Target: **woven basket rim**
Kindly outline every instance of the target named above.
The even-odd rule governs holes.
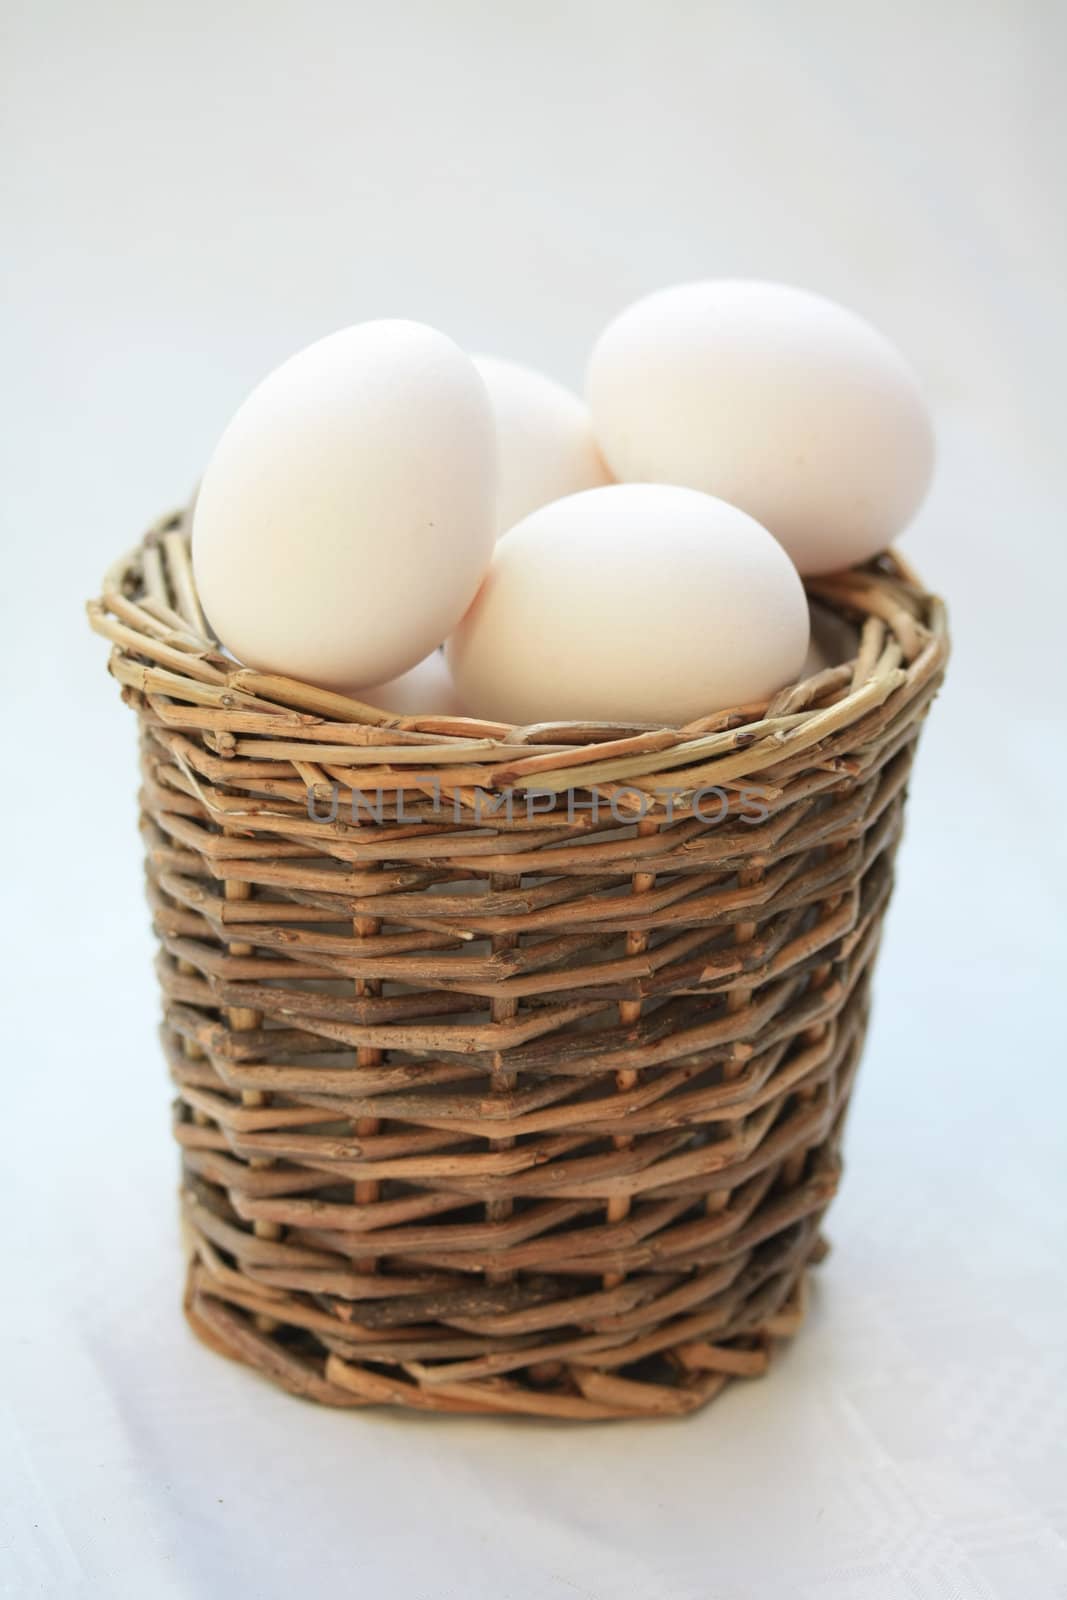
[[[550,722],[522,726],[441,714],[400,714],[292,678],[248,669],[224,654],[210,632],[197,597],[189,552],[189,511],[185,507],[162,518],[104,576],[100,596],[87,605],[91,627],[113,644],[109,670],[125,688],[149,699],[204,707],[218,732],[228,728],[240,738],[256,733],[257,755],[306,768],[310,787],[319,755],[341,765],[409,766],[491,791],[612,787],[635,782],[650,797],[666,783],[684,805],[686,792],[761,775],[771,781],[831,760],[844,735],[854,747],[857,724],[876,713],[879,726],[936,689],[950,649],[945,606],[895,550],[858,567],[804,581],[808,596],[858,628],[859,644],[855,657],[797,681],[766,700],[722,710],[684,725]]]

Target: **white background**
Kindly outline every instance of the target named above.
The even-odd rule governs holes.
[[[4,1577],[11,1595],[484,1597],[488,1600],[1044,1600],[1067,1593],[1063,939],[1064,314],[1062,7],[1019,0],[895,0],[894,4],[365,0],[270,3],[9,0],[2,11],[5,320],[0,480],[4,509],[5,706],[3,1231]],[[598,327],[634,296],[670,282],[719,273],[773,276],[828,292],[872,317],[921,369],[939,422],[941,472],[904,549],[951,602],[957,653],[926,732],[840,1196],[809,1326],[762,1384],[733,1386],[709,1411],[682,1423],[568,1427],[318,1411],[197,1347],[179,1317],[175,1180],[135,829],[133,727],[79,611],[107,563],[190,487],[228,416],[253,382],[297,347],[348,322],[388,314],[427,319],[471,347],[531,361],[576,384]]]

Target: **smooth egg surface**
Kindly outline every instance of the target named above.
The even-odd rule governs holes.
[[[498,531],[503,533],[535,509],[558,498],[611,482],[610,475],[593,438],[587,406],[578,396],[548,377],[521,364],[486,356],[474,356],[474,363],[487,387],[494,414],[498,445]]]
[[[684,487],[630,484],[603,487],[573,495],[536,510],[501,539],[478,597],[445,648],[451,671],[468,714],[515,724],[563,720],[679,725],[725,708],[762,699],[798,676],[808,643],[808,605],[799,577],[781,546],[747,514],[711,496]]]
[[[222,642],[246,665],[351,692],[354,685],[383,683],[419,663],[457,623],[476,593],[492,552],[496,531],[496,451],[494,422],[485,386],[466,354],[444,334],[412,321],[380,321],[347,328],[308,347],[276,369],[253,392],[228,424],[204,476],[195,507],[191,556],[201,600]]]
[[[619,480],[679,483],[714,494],[745,510],[779,539],[803,574],[825,573],[862,561],[889,545],[914,515],[929,486],[934,456],[932,425],[914,375],[895,347],[863,318],[816,294],[778,284],[745,280],[715,280],[684,285],[654,293],[627,308],[604,330],[591,355],[586,386],[594,432],[610,468]]]
[[[429,715],[462,716],[460,700],[442,651],[437,650],[403,674],[387,683],[359,690],[356,697],[372,706],[407,716]]]

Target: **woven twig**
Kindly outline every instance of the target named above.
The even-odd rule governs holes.
[[[192,580],[184,516],[174,515],[108,573],[90,623],[113,644],[110,668],[140,718],[143,760],[142,819],[164,1007],[163,1044],[177,1091],[175,1133],[182,1150],[190,1322],[206,1342],[302,1396],[341,1406],[384,1403],[445,1412],[518,1413],[580,1419],[684,1414],[706,1403],[732,1378],[761,1375],[773,1340],[794,1333],[802,1315],[806,1269],[824,1250],[818,1227],[839,1180],[841,1128],[866,1026],[869,988],[917,731],[943,674],[948,648],[944,610],[896,556],[807,585],[813,596],[859,625],[857,657],[760,702],[683,727],[555,724],[518,728],[451,716],[402,717],[292,680],[238,668],[207,634]]]

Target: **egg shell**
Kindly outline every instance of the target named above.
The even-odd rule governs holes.
[[[495,431],[488,395],[468,356],[443,334],[416,322],[380,321],[345,329],[305,349],[270,374],[242,405],[222,436],[202,481],[194,514],[192,556],[200,597],[221,640],[247,665],[339,689],[389,680],[422,660],[456,624],[473,598],[491,555],[496,531]]]
[[[429,715],[462,716],[461,703],[442,651],[437,650],[405,673],[386,683],[358,691],[357,698],[372,706],[407,716]]]
[[[610,475],[592,435],[587,406],[578,396],[550,378],[523,365],[487,356],[474,356],[474,363],[486,385],[494,413],[498,445],[498,530],[502,533],[540,506],[567,495],[610,483]]]
[[[637,722],[678,725],[733,705],[762,699],[798,676],[808,643],[808,608],[801,581],[782,547],[747,514],[715,498],[678,486],[618,485],[594,489],[555,502],[531,514],[500,540],[483,587],[445,649],[454,680],[469,714],[516,724],[561,720]]]
[[[745,280],[715,280],[665,289],[633,304],[608,325],[594,348],[588,369],[587,392],[595,435],[611,469],[619,480],[672,482],[707,491],[743,508],[777,536],[803,574],[826,573],[866,559],[892,542],[913,516],[929,487],[934,455],[932,426],[914,375],[894,346],[864,319],[817,294],[777,284]]]

